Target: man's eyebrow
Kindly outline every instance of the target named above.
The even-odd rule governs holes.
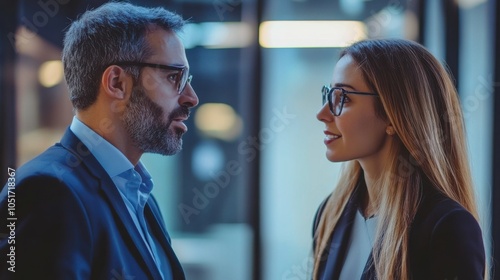
[[[167,64],[169,65],[177,67],[185,67],[183,68],[189,69],[189,67],[183,64],[179,64],[173,63],[175,64]]]

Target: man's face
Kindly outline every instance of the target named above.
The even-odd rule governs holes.
[[[187,118],[189,115],[189,108],[180,106],[168,113],[168,118],[165,122],[164,117],[166,114],[164,109],[149,98],[142,86],[137,86],[133,89],[130,102],[126,110],[123,118],[127,132],[137,147],[144,152],[158,153],[164,155],[173,155],[182,149],[182,136],[186,131],[183,129],[172,125],[173,120],[177,118]]]
[[[164,155],[173,155],[182,149],[182,135],[188,130],[184,122],[189,116],[189,109],[198,104],[198,98],[190,84],[186,85],[183,91],[179,93],[177,84],[180,72],[175,70],[167,70],[149,67],[142,67],[138,83],[133,88],[129,102],[123,116],[124,124],[128,134],[137,148],[144,152],[158,153]],[[152,51],[153,55],[144,62],[148,63],[189,67],[185,54],[184,48],[178,37],[174,33],[158,28],[152,31],[146,36]]]

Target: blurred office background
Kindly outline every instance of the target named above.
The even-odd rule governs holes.
[[[184,266],[188,279],[205,280],[274,280],[311,279],[311,232],[313,216],[319,204],[333,189],[341,165],[328,162],[324,154],[322,126],[315,116],[321,105],[320,88],[329,82],[340,48],[359,39],[396,37],[414,40],[425,45],[442,61],[448,65],[455,78],[465,114],[470,155],[490,268],[500,259],[500,151],[494,143],[500,143],[500,110],[495,110],[500,104],[500,79],[499,4],[493,0],[208,0],[170,1],[160,0],[129,1],[146,6],[161,6],[181,14],[190,21],[182,35],[194,78],[192,84],[201,101],[188,122],[189,132],[184,136],[184,150],[171,158],[147,154],[142,158],[155,180],[154,192],[161,206],[174,248]],[[60,57],[63,33],[69,23],[86,9],[99,6],[103,0],[19,0],[2,3],[0,11],[0,92],[1,168],[17,167],[58,141],[71,120],[73,114],[62,72]],[[6,172],[2,172],[2,182],[6,181]],[[493,279],[500,279],[498,272]]]

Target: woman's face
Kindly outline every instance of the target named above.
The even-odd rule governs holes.
[[[340,116],[334,116],[330,110],[327,102],[317,114],[317,119],[325,124],[325,135],[324,142],[327,148],[326,155],[328,159],[333,162],[339,162],[351,160],[357,160],[361,163],[368,160],[372,161],[376,164],[383,164],[380,162],[388,152],[388,142],[389,136],[386,131],[389,125],[388,122],[377,116],[375,109],[376,96],[366,95],[346,94],[344,106],[341,112]],[[347,91],[368,92],[372,92],[365,82],[362,73],[357,64],[350,55],[345,55],[336,63],[330,87],[340,87]]]

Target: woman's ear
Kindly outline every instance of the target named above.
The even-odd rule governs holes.
[[[386,133],[391,136],[395,134],[395,131],[392,125],[390,124],[389,124],[386,129]]]
[[[111,65],[105,70],[102,76],[101,84],[105,94],[112,99],[124,100],[128,99],[131,91],[132,85],[132,80],[129,74],[124,71],[121,67],[115,65]]]

